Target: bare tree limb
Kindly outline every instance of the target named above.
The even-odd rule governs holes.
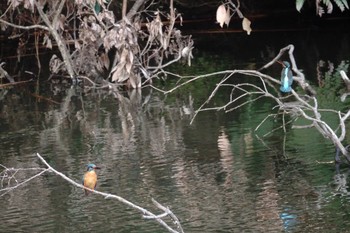
[[[146,209],[134,204],[131,202],[119,196],[87,188],[80,184],[67,177],[67,176],[51,167],[39,153],[36,153],[37,157],[44,163],[47,168],[43,171],[50,171],[54,173],[70,183],[76,187],[88,190],[93,193],[103,196],[106,198],[110,198],[115,199],[132,208],[137,210],[143,214],[144,216],[148,216],[147,218],[153,219],[159,223],[161,225],[170,232],[175,233],[183,233],[182,227],[181,227],[180,223],[176,217],[170,210],[170,209],[163,206],[157,202],[155,202],[157,207],[166,212],[160,215],[156,215]],[[177,227],[180,230],[175,230],[172,228],[164,221],[161,218],[165,217],[168,216],[176,223]]]
[[[345,72],[346,71],[341,70],[340,73],[341,76],[346,85],[348,93],[349,91],[350,93],[350,80],[347,76]]]
[[[269,67],[277,62],[287,50],[288,52],[290,61],[291,61],[292,66],[292,70],[298,75],[297,77],[293,77],[294,81],[295,79],[303,89],[304,91],[308,92],[312,95],[316,95],[316,91],[306,82],[304,74],[298,69],[295,61],[293,53],[294,53],[294,45],[291,44],[281,49],[278,55],[268,63],[258,70],[260,71]]]
[[[6,77],[7,79],[10,83],[14,83],[15,82],[13,78],[9,75],[7,71],[2,68],[3,65],[5,65],[5,62],[1,62],[3,63],[0,63],[0,78]]]
[[[280,52],[275,58],[260,69],[259,70],[266,69],[279,60],[284,53],[288,51],[289,56],[294,72],[297,76],[293,77],[306,93],[311,94],[311,98],[309,95],[301,95],[292,89],[291,93],[287,95],[281,95],[278,88],[275,88],[274,85],[280,85],[280,81],[266,74],[253,70],[225,70],[197,76],[190,76],[185,78],[177,76],[181,82],[177,83],[175,86],[168,90],[159,90],[166,94],[171,93],[181,87],[202,78],[207,78],[215,76],[222,75],[223,77],[216,85],[208,97],[199,107],[195,112],[191,121],[192,124],[198,113],[205,111],[214,110],[216,111],[223,110],[227,112],[237,109],[264,97],[268,98],[278,104],[271,110],[278,109],[278,113],[271,113],[266,117],[262,121],[255,129],[256,132],[267,119],[281,115],[282,119],[282,125],[263,135],[266,136],[279,129],[283,129],[286,134],[286,125],[290,124],[292,128],[307,128],[314,127],[326,138],[330,140],[339,151],[345,156],[346,160],[350,163],[350,154],[343,143],[346,133],[345,121],[350,117],[350,110],[346,113],[342,113],[336,110],[330,109],[319,109],[317,98],[315,97],[316,91],[310,86],[302,72],[298,68],[293,55],[294,49],[294,45],[288,45],[280,50]],[[213,106],[206,107],[217,93],[222,89],[220,88],[232,88],[228,101],[220,106]],[[338,115],[339,120],[339,124],[337,128],[333,130],[322,118],[322,112],[331,112]],[[300,117],[309,120],[310,124],[299,126],[294,126],[293,123]],[[244,83],[233,84],[229,80],[236,78],[241,78],[242,74],[245,76]],[[250,82],[251,79],[246,78],[247,76],[253,78],[259,78],[260,84]],[[344,72],[341,75],[346,83],[347,78]],[[286,120],[284,116],[290,116],[291,120]],[[243,101],[241,100],[249,96],[249,100]],[[340,132],[338,137],[337,133],[338,129]],[[167,76],[169,73],[164,72]],[[159,88],[152,87],[158,90]]]
[[[0,174],[1,183],[0,184],[0,197],[4,196],[6,194],[11,191],[12,191],[17,188],[24,185],[30,181],[40,176],[44,173],[48,171],[50,169],[37,168],[21,169],[7,168],[4,166],[0,164],[1,167],[5,168]],[[39,170],[40,172],[33,176],[29,178],[22,182],[18,183],[18,182],[15,177],[16,173],[21,170]],[[16,181],[16,185],[12,186],[11,185],[12,180]],[[2,188],[4,187],[4,181],[7,180],[7,186],[6,188]]]
[[[44,30],[49,31],[49,28],[45,26],[41,25],[37,25],[23,26],[11,23],[4,20],[0,18],[0,23],[2,23],[15,28],[26,30],[36,29],[40,29]]]
[[[138,11],[145,2],[145,0],[136,0],[134,4],[130,10],[129,11],[126,17],[131,21],[131,20],[138,12]]]
[[[43,20],[47,26],[50,33],[51,33],[55,40],[62,56],[68,72],[71,78],[75,78],[75,72],[73,68],[73,63],[66,45],[65,42],[54,27],[54,26],[43,11],[42,8],[37,1],[33,1],[37,9],[40,16]],[[65,0],[62,0],[60,7],[65,3]]]
[[[81,184],[74,181],[62,173],[56,170],[48,164],[44,158],[37,152],[37,156],[40,160],[47,168],[8,168],[0,163],[0,197],[1,197],[14,190],[20,187],[25,185],[36,178],[40,177],[42,175],[46,172],[51,172],[59,176],[71,184],[79,188],[88,190],[93,193],[103,196],[105,199],[110,198],[115,199],[131,208],[135,209],[141,213],[144,219],[153,220],[157,222],[169,232],[174,233],[184,233],[184,231],[179,220],[173,212],[168,208],[170,207],[165,207],[156,201],[152,197],[152,201],[155,206],[163,212],[160,214],[154,214],[148,210],[137,205],[119,196],[112,194],[90,189],[85,187]],[[20,172],[34,172],[38,171],[36,174],[22,181],[17,180],[16,175]],[[170,226],[163,220],[165,217],[169,217],[169,220],[176,226],[174,228]]]

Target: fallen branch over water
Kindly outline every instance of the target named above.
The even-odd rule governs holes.
[[[243,107],[264,98],[265,98],[277,105],[271,109],[271,113],[267,115],[255,129],[256,132],[268,119],[273,119],[277,117],[282,117],[282,124],[263,135],[266,136],[278,130],[283,129],[286,134],[286,125],[291,125],[291,128],[314,128],[318,130],[320,134],[333,143],[336,147],[350,164],[350,153],[346,148],[346,142],[344,142],[346,133],[346,126],[345,122],[350,119],[350,109],[344,112],[333,109],[320,109],[315,89],[309,83],[302,72],[298,68],[294,56],[294,45],[288,45],[280,50],[279,54],[264,66],[258,70],[225,70],[197,76],[193,76],[183,77],[166,72],[163,74],[179,78],[179,82],[175,86],[168,90],[161,90],[153,86],[153,88],[165,94],[169,94],[182,87],[203,78],[209,78],[217,76],[223,76],[206,100],[204,101],[194,113],[191,124],[197,115],[204,111],[222,111],[229,112]],[[295,75],[292,79],[304,90],[296,92],[293,88],[290,93],[281,94],[276,85],[280,85],[281,81],[266,74],[262,73],[262,71],[273,65],[281,59],[284,53],[288,53],[291,68]],[[223,89],[231,89],[227,102],[219,106],[218,103],[212,104],[214,97]],[[327,121],[322,118],[322,114],[326,112],[331,112],[337,115],[339,123],[335,129],[332,129]],[[350,81],[343,70],[340,73],[348,90],[350,90]],[[297,119],[306,119],[309,123],[302,125],[294,125]],[[348,94],[346,92],[340,99],[344,101]],[[238,78],[244,80],[244,82],[231,81]],[[288,115],[290,119],[284,119]]]
[[[146,209],[139,206],[119,196],[112,194],[90,189],[85,187],[81,184],[74,181],[62,173],[56,170],[48,164],[44,158],[37,152],[37,156],[47,168],[36,168],[22,169],[8,168],[0,164],[0,165],[4,170],[0,172],[0,197],[17,188],[24,185],[30,181],[40,176],[46,172],[53,172],[54,174],[59,176],[71,184],[79,188],[88,190],[93,193],[103,196],[106,200],[108,198],[115,199],[132,208],[142,213],[142,218],[154,220],[164,227],[168,232],[177,233],[184,233],[180,222],[176,216],[169,208],[162,205],[153,199],[152,200],[155,206],[163,212],[160,214],[155,214]],[[25,180],[21,182],[18,182],[15,176],[16,176],[17,172],[23,170],[38,170],[38,173]],[[165,217],[169,217],[175,226],[176,230],[170,226],[163,220]],[[12,181],[17,185],[11,186]]]

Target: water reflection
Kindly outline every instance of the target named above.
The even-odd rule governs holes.
[[[2,101],[0,112],[0,163],[10,167],[42,167],[33,153],[40,152],[55,168],[77,181],[81,180],[86,164],[92,161],[102,167],[99,176],[98,190],[117,194],[146,208],[153,209],[151,197],[170,207],[180,219],[186,232],[310,232],[321,228],[327,231],[345,231],[350,225],[350,221],[346,220],[349,197],[347,193],[347,169],[340,169],[336,174],[333,165],[321,165],[314,162],[333,158],[333,148],[325,143],[321,135],[309,130],[289,130],[287,136],[278,130],[262,140],[257,138],[253,130],[274,107],[267,103],[260,102],[229,114],[202,112],[190,126],[195,96],[191,97],[178,95],[174,100],[167,102],[162,95],[144,89],[142,94],[136,91],[128,93],[93,91],[70,88],[60,92],[57,87],[52,101],[38,100],[21,91],[10,90]],[[1,231],[57,232],[164,232],[157,224],[140,219],[140,215],[119,203],[92,195],[85,197],[83,191],[50,174],[46,174],[26,185],[1,197]],[[279,122],[267,121],[259,130],[263,134],[276,128]],[[19,181],[29,177],[31,173],[22,173],[15,176]]]

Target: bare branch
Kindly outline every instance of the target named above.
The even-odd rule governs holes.
[[[346,71],[341,70],[340,73],[341,76],[346,85],[347,89],[347,91],[349,91],[350,93],[350,81],[345,72]]]
[[[0,63],[0,79],[4,77],[8,78],[7,79],[10,83],[14,83],[15,82],[13,78],[9,75],[7,71],[2,68],[3,65],[5,65],[5,62],[1,62],[3,63]]]
[[[68,72],[71,78],[73,78],[75,77],[75,73],[73,67],[73,63],[65,43],[63,39],[55,29],[53,24],[50,21],[46,15],[43,11],[42,8],[37,1],[34,1],[34,3],[37,9],[40,16],[48,27],[48,29],[54,38],[57,44],[62,56]],[[62,1],[61,4],[62,6],[62,2],[64,3],[65,1]]]
[[[136,15],[138,11],[141,7],[144,4],[145,0],[136,0],[134,4],[130,10],[129,11],[126,17],[131,21],[132,18]]]
[[[295,79],[303,89],[305,91],[311,94],[312,95],[316,95],[316,91],[306,82],[304,74],[298,69],[295,61],[293,53],[294,53],[294,45],[291,44],[281,49],[278,55],[272,60],[261,68],[258,70],[260,71],[269,67],[277,62],[287,50],[289,55],[289,56],[292,66],[292,70],[298,75],[297,77],[293,77],[294,81]]]
[[[0,184],[0,197],[4,196],[4,195],[13,190],[19,187],[24,185],[30,181],[31,181],[40,176],[44,173],[48,171],[50,169],[37,168],[21,169],[7,168],[4,166],[0,164],[1,167],[5,168],[0,174],[1,183]],[[18,173],[18,171],[22,171],[25,170],[39,170],[40,172],[33,176],[29,178],[22,182],[18,183],[18,182],[15,177],[16,173]],[[11,181],[15,179],[16,185],[12,186],[11,185]],[[4,181],[7,180],[7,186],[6,188],[2,188],[4,187]]]
[[[170,210],[170,209],[163,206],[157,202],[153,201],[154,203],[158,203],[155,205],[160,209],[164,211],[164,213],[160,215],[156,215],[146,209],[134,204],[131,202],[119,196],[87,188],[80,184],[67,177],[67,176],[51,167],[39,153],[36,153],[37,157],[44,163],[47,168],[43,171],[50,171],[54,173],[70,183],[76,187],[88,190],[93,193],[103,196],[106,198],[110,198],[115,199],[130,207],[139,211],[140,212],[149,219],[153,219],[156,221],[170,232],[175,233],[183,233],[182,227],[181,227],[180,223],[177,218]],[[179,231],[175,230],[172,228],[164,221],[161,218],[165,217],[168,216],[175,222]]]
[[[48,31],[49,31],[49,28],[45,26],[41,25],[37,25],[23,26],[11,23],[0,18],[0,23],[2,23],[12,27],[25,30],[38,29],[42,29]]]
[[[278,113],[272,113],[265,117],[259,125],[255,129],[256,132],[267,119],[281,115],[282,119],[282,124],[263,135],[266,136],[282,128],[286,134],[286,126],[290,124],[293,129],[302,128],[307,128],[314,127],[326,138],[330,140],[334,145],[344,156],[350,163],[350,153],[342,143],[345,138],[346,132],[345,122],[350,116],[350,110],[346,113],[342,113],[336,110],[330,109],[319,109],[317,98],[315,96],[316,92],[308,83],[304,75],[298,68],[293,55],[294,49],[294,45],[288,45],[280,50],[280,52],[275,58],[260,69],[266,69],[279,60],[284,53],[288,51],[289,57],[292,64],[293,70],[297,76],[293,77],[302,89],[313,96],[305,95],[301,95],[292,89],[290,94],[281,96],[278,89],[273,86],[277,84],[280,85],[280,80],[275,79],[270,76],[254,70],[232,70],[220,71],[202,75],[186,77],[187,81],[183,81],[185,77],[174,76],[179,78],[180,82],[174,87],[169,90],[161,91],[165,94],[168,94],[183,86],[202,78],[207,78],[222,75],[223,77],[215,86],[208,98],[203,102],[195,112],[190,123],[194,123],[193,122],[199,112],[212,110],[216,111],[223,110],[227,112],[235,110],[264,97],[268,98],[278,104],[272,110],[278,109]],[[232,88],[227,102],[221,106],[210,107],[206,107],[222,88]],[[338,115],[339,121],[339,125],[333,130],[322,118],[322,112],[330,112]],[[227,80],[235,78],[241,78],[237,75],[242,75],[254,78],[259,78],[261,84],[246,82],[251,79],[244,78],[245,83],[233,84]],[[312,122],[306,125],[300,125],[296,126],[292,124],[301,117]],[[342,72],[343,79],[347,83],[346,74]],[[241,101],[248,96],[254,96],[243,102]],[[286,121],[285,116],[291,116],[290,120]],[[339,136],[335,133],[340,129]],[[231,105],[232,108],[228,109]]]

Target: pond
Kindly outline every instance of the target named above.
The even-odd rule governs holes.
[[[63,88],[59,85],[44,83],[39,91],[27,86],[8,90],[0,101],[0,164],[9,168],[37,168],[46,166],[37,158],[36,153],[40,153],[51,166],[80,184],[88,162],[99,165],[97,190],[120,196],[157,214],[161,213],[152,202],[152,198],[171,209],[180,220],[185,232],[343,232],[350,228],[350,206],[347,179],[350,170],[345,166],[337,170],[332,162],[335,153],[333,145],[314,129],[301,129],[273,130],[281,125],[280,119],[268,120],[256,132],[255,129],[272,110],[275,104],[269,101],[261,100],[229,113],[210,111],[200,113],[190,125],[194,112],[215,87],[216,79],[180,90],[167,96],[146,87],[142,92],[117,93],[101,90],[88,91],[78,88]],[[144,220],[139,212],[113,199],[93,194],[85,196],[83,190],[74,186],[53,173],[46,173],[9,192],[0,191],[0,206],[1,232],[167,232],[153,220]],[[238,60],[238,55],[211,52],[199,54],[190,71],[201,72],[224,69],[233,69],[237,63],[242,68],[260,67],[270,50],[268,46],[255,51],[249,50],[250,60]],[[303,61],[298,64],[314,77],[322,49],[314,50],[307,59],[306,53],[299,51],[307,46],[302,42],[304,37],[299,37],[298,57]],[[322,56],[323,60],[333,62],[336,66],[343,60],[349,59],[348,55],[330,53]],[[19,170],[14,177],[20,182],[36,174],[36,170]],[[329,99],[325,92],[322,105],[347,109],[346,105]],[[217,104],[227,101],[227,93],[218,93]],[[266,43],[267,35],[261,35],[261,44]],[[3,176],[0,188],[8,187]],[[313,77],[312,82],[317,85],[317,79]],[[338,119],[327,116],[330,121]],[[273,47],[275,52],[282,47]],[[47,98],[35,98],[39,95]]]

